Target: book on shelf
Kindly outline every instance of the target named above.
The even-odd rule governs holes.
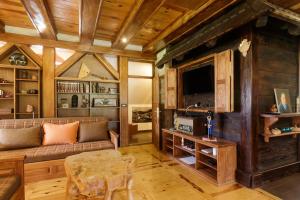
[[[213,154],[213,148],[204,148],[206,149],[201,149],[201,152],[208,154]]]
[[[196,162],[196,160],[194,156],[189,156],[185,157],[179,158],[179,160],[189,165],[195,164]]]

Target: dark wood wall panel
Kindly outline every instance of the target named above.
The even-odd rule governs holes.
[[[256,45],[255,44],[256,58],[256,68],[255,75],[258,81],[257,88],[258,86],[257,94],[254,98],[254,110],[256,110],[259,119],[259,114],[268,111],[270,106],[275,103],[274,88],[284,88],[289,89],[291,97],[291,103],[294,110],[295,108],[295,99],[297,95],[298,81],[298,47],[296,38],[290,36],[286,33],[271,31],[273,30],[257,30],[255,39]],[[297,161],[298,149],[298,141],[291,137],[272,138],[269,143],[265,143],[259,133],[264,130],[262,120],[257,120],[257,125],[256,129],[257,135],[257,163],[256,167],[258,172],[268,170],[280,166],[286,165]],[[287,121],[283,126],[293,125]]]

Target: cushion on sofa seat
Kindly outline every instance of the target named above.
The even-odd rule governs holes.
[[[84,152],[91,151],[106,149],[110,149],[114,148],[114,147],[113,143],[109,140],[104,140],[102,141],[98,141],[82,143],[71,144],[55,145],[43,146],[25,149],[12,150],[8,151],[4,151],[0,152],[0,155],[12,155],[10,154],[17,155],[26,155],[25,162],[26,163],[30,163],[44,161],[59,159],[63,159],[68,156]]]
[[[80,122],[79,133],[79,137],[78,141],[81,142],[85,142],[96,141],[105,140],[109,139],[108,132],[108,121],[101,121],[99,122],[81,123]]]
[[[79,121],[77,121],[72,123],[62,124],[63,125],[57,124],[47,123],[43,124],[44,133],[43,140],[43,145],[47,145],[66,144],[72,144],[76,143],[77,139],[77,134],[79,125]]]
[[[9,129],[0,129],[0,150],[16,149],[21,148],[35,147],[41,145],[41,132],[40,134],[41,128],[39,127],[33,127],[29,128]]]
[[[20,178],[19,176],[8,176],[4,177],[0,177],[0,200],[6,200],[10,199],[17,190],[19,187],[21,183]]]

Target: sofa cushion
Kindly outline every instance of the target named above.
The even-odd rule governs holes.
[[[47,145],[66,144],[72,144],[76,143],[77,139],[77,134],[79,125],[79,121],[75,121],[77,122],[69,123],[61,125],[56,124],[48,123],[43,124],[44,134],[43,141],[43,145]]]
[[[41,140],[40,127],[33,127],[29,128],[9,129],[0,129],[0,150],[4,150],[31,147],[39,146],[41,144]]]
[[[10,199],[17,190],[19,187],[21,183],[20,178],[19,176],[8,176],[4,177],[0,177],[0,199],[3,200]]]
[[[44,161],[59,159],[63,159],[68,156],[84,152],[91,151],[106,149],[113,149],[114,147],[113,143],[109,140],[106,140],[102,141],[98,141],[82,143],[71,144],[55,145],[43,146],[25,149],[12,150],[6,151],[1,151],[0,156],[4,155],[5,156],[13,154],[14,155],[24,155],[26,156],[25,161],[25,163],[30,163]]]
[[[100,121],[100,122],[82,123],[80,123],[79,132],[79,142],[85,142],[96,141],[105,140],[109,139],[108,134],[108,121]]]

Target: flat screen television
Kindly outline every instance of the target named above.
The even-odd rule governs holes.
[[[213,93],[214,91],[214,84],[215,86],[214,79],[214,67],[211,63],[207,65],[201,66],[197,68],[185,72],[184,71],[182,75],[183,85],[183,94],[185,95],[189,95],[205,93]]]

